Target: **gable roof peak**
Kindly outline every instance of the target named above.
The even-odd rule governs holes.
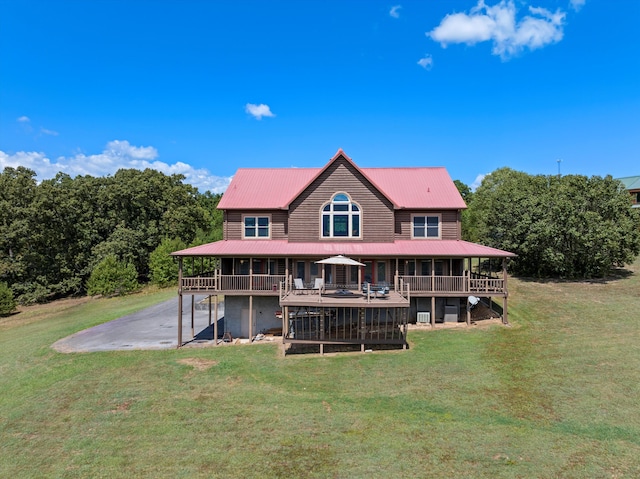
[[[339,157],[341,156],[343,157],[352,163],[353,163],[353,160],[347,155],[346,154],[342,148],[339,148],[335,155],[330,159],[329,163],[333,162],[334,161]]]
[[[342,158],[356,170],[360,174],[389,201],[396,209],[398,206],[395,201],[370,178],[350,157],[346,155],[342,148],[339,148],[335,155],[330,159],[328,163],[317,172],[315,176],[308,181],[296,194],[291,197],[286,206],[288,208],[290,205],[305,189],[309,187],[314,180],[321,176],[321,174],[325,171],[340,158]]]

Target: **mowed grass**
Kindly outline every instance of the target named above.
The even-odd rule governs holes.
[[[74,332],[150,305],[175,293],[170,290],[119,298],[53,304],[0,320],[0,477],[116,478],[127,477],[357,478],[361,477],[640,478],[640,264],[636,262],[628,276],[603,282],[541,282],[510,279],[510,327],[480,327],[409,333],[409,351],[283,356],[278,344],[154,351],[60,354],[50,348],[51,343]]]

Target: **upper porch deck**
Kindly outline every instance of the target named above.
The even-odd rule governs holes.
[[[308,294],[295,294],[292,278],[285,275],[252,274],[246,275],[224,275],[216,271],[195,276],[181,277],[179,288],[183,294],[253,295],[260,296],[279,296],[281,300],[285,299],[293,301],[309,301]],[[432,275],[428,276],[408,275],[397,275],[389,286],[389,299],[398,296],[414,297],[479,295],[484,296],[503,296],[507,295],[506,282],[503,277],[492,277],[466,271],[463,275]],[[359,284],[338,285],[334,284],[326,284],[322,296],[323,301],[332,299],[343,300],[345,295],[340,296],[340,291],[350,291],[355,294],[361,289]],[[312,291],[312,286],[308,285],[308,292]]]

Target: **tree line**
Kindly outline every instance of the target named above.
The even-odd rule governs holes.
[[[462,218],[464,239],[513,252],[519,256],[510,261],[509,269],[513,274],[534,277],[577,278],[599,278],[609,275],[613,269],[633,262],[640,252],[640,209],[632,208],[630,195],[621,182],[610,177],[571,175],[531,175],[508,168],[501,168],[486,176],[474,193],[463,183],[457,182],[458,189],[469,205]]]
[[[24,305],[72,295],[125,293],[150,280],[161,285],[174,284],[178,268],[168,255],[173,251],[222,239],[222,214],[216,207],[222,195],[203,193],[185,183],[183,175],[167,175],[154,170],[123,169],[108,177],[79,176],[72,178],[64,173],[38,183],[34,171],[23,167],[7,168],[0,175],[0,314],[14,308],[16,300]],[[615,268],[632,262],[640,252],[640,209],[631,208],[630,196],[621,183],[610,177],[572,175],[558,176],[531,175],[502,167],[487,176],[475,192],[459,181],[454,181],[469,207],[462,214],[463,239],[513,252],[519,255],[508,265],[513,274],[540,277],[589,278],[606,276]]]
[[[34,171],[24,167],[6,167],[0,175],[0,282],[8,286],[18,302],[25,304],[46,301],[60,297],[85,294],[93,271],[103,262],[102,269],[115,265],[117,269],[128,268],[128,277],[136,284],[151,280],[150,257],[161,246],[177,249],[222,239],[222,214],[215,208],[221,196],[208,193],[201,194],[195,187],[184,183],[183,175],[167,175],[154,170],[121,169],[112,176],[103,177],[79,176],[73,178],[63,173],[38,183]]]

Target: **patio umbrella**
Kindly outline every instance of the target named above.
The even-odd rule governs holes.
[[[365,266],[364,264],[350,258],[346,257],[342,255],[333,256],[316,262],[318,264],[346,265],[355,266]]]

